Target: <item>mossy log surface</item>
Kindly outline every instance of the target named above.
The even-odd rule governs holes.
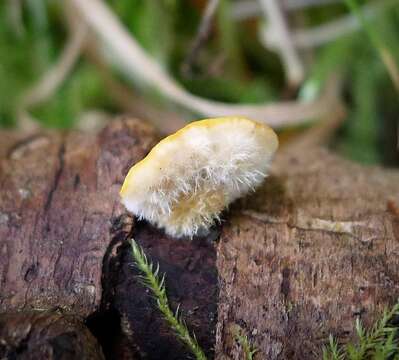
[[[185,359],[189,355],[165,324],[148,292],[141,284],[134,269],[127,240],[133,236],[154,262],[159,262],[161,271],[166,272],[168,293],[173,307],[180,303],[184,317],[208,355],[220,359],[242,359],[242,350],[234,337],[237,331],[244,333],[258,350],[254,359],[317,359],[330,332],[344,342],[352,337],[356,316],[369,324],[379,316],[384,308],[393,304],[399,295],[399,171],[357,165],[343,159],[320,147],[286,147],[278,153],[267,181],[256,193],[235,203],[223,216],[223,221],[208,237],[187,241],[170,238],[148,224],[134,220],[119,203],[118,191],[129,168],[146,154],[159,138],[152,127],[141,121],[125,117],[117,119],[98,133],[59,133],[47,132],[25,135],[8,132],[0,132],[0,310],[3,314],[0,320],[0,343],[25,320],[34,335],[29,342],[46,342],[52,328],[47,333],[34,330],[42,323],[29,315],[19,319],[12,314],[29,314],[44,309],[46,316],[63,316],[73,316],[77,333],[84,337],[88,328],[96,336],[106,357],[122,359]],[[53,358],[83,358],[57,351]],[[0,357],[5,356],[5,348],[0,346]]]

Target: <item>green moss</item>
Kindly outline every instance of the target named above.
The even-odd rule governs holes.
[[[398,337],[399,333],[398,325],[393,323],[398,320],[399,312],[399,302],[389,311],[385,311],[381,318],[374,325],[370,330],[366,330],[361,323],[359,319],[356,320],[356,333],[357,337],[356,342],[351,343],[341,346],[339,346],[336,340],[330,334],[329,343],[325,348],[323,352],[323,360],[363,360],[374,359],[376,360],[399,359],[399,341]]]
[[[197,360],[206,360],[206,356],[196,340],[195,336],[192,336],[187,328],[184,321],[179,313],[179,308],[174,312],[171,310],[166,292],[165,281],[165,274],[161,275],[159,273],[159,264],[154,267],[152,263],[147,258],[142,248],[138,246],[136,242],[132,239],[131,242],[133,258],[137,267],[143,274],[142,280],[144,285],[152,292],[155,297],[157,306],[168,324],[175,333],[178,339],[182,341],[188,348],[190,350]]]

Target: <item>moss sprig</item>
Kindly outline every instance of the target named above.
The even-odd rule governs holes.
[[[138,245],[134,239],[131,240],[132,253],[136,267],[144,274],[141,277],[144,285],[151,290],[155,298],[157,307],[160,310],[168,324],[174,331],[178,339],[180,339],[188,348],[197,360],[206,360],[206,356],[197,341],[195,335],[191,335],[179,311],[179,305],[174,313],[171,309],[166,292],[165,281],[165,274],[159,274],[159,263],[155,266],[148,259],[142,248]]]
[[[238,330],[235,336],[242,349],[244,355],[244,359],[247,360],[252,360],[254,359],[254,355],[258,352],[258,349],[253,346],[246,335],[241,334]]]
[[[323,350],[323,360],[360,360],[373,359],[377,360],[394,359],[399,359],[399,331],[398,327],[391,324],[392,319],[399,316],[399,302],[389,311],[385,310],[382,317],[378,320],[370,330],[366,330],[358,318],[355,325],[357,339],[356,343],[350,343],[345,346],[339,347],[337,341],[330,335],[328,346]]]

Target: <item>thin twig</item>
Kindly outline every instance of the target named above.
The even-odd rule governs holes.
[[[321,25],[306,29],[296,29],[292,31],[292,39],[295,46],[299,48],[311,48],[319,46],[334,40],[340,37],[361,29],[361,25],[358,19],[354,16],[349,14]],[[236,3],[233,8],[233,17],[237,20],[243,20],[249,17],[255,17],[259,16],[261,8],[258,2],[251,0],[244,0]],[[398,0],[382,0],[384,1],[375,2],[363,5],[360,9],[365,19],[370,20],[378,16],[380,12],[390,6],[398,3]],[[265,28],[261,31],[261,40],[265,45],[270,36],[266,34],[269,29]],[[284,9],[294,9],[291,5],[287,6],[292,2],[282,2]],[[323,4],[323,0],[315,0],[308,2],[314,4]],[[299,0],[297,5],[307,3],[308,0]],[[331,2],[337,2],[337,0],[325,0],[326,3]],[[298,0],[290,0],[294,3]]]
[[[187,124],[187,122],[183,114],[168,108],[165,104],[153,104],[143,95],[119,79],[114,73],[114,69],[110,67],[107,61],[109,58],[104,52],[104,45],[97,41],[93,32],[89,31],[81,54],[92,64],[97,68],[99,74],[107,89],[110,99],[119,107],[121,111],[134,117],[147,121],[155,126],[161,135],[166,135],[173,133]],[[65,24],[70,33],[80,26],[83,21],[78,15],[70,2],[65,3],[64,11],[66,18]],[[86,127],[86,124],[81,124],[79,120],[75,126],[79,129]]]
[[[382,45],[379,49],[380,55],[383,62],[391,78],[393,84],[398,94],[399,94],[399,69],[397,64],[390,51],[387,47],[383,46]]]
[[[303,151],[312,147],[319,146],[327,143],[342,124],[346,118],[347,112],[344,102],[340,97],[340,93],[342,88],[343,80],[341,74],[333,74],[330,79],[331,89],[336,91],[336,99],[335,110],[327,114],[316,124],[305,131],[284,147],[287,152],[293,149],[297,149],[294,151]]]
[[[50,98],[64,81],[75,65],[80,55],[86,36],[86,28],[82,23],[81,26],[73,31],[56,64],[47,71],[34,86],[25,93],[20,103],[25,107],[30,107],[43,102]]]
[[[186,91],[157,64],[154,59],[149,56],[132,36],[120,23],[116,17],[103,2],[96,0],[70,0],[71,3],[107,47],[107,55],[113,59],[128,76],[135,76],[143,83],[154,88],[165,97],[193,112],[212,117],[217,116],[233,116],[240,115],[263,121],[276,128],[301,124],[317,119],[334,110],[335,102],[335,94],[327,87],[325,92],[315,101],[305,103],[293,101],[256,105],[245,105],[227,104],[198,97]]]
[[[258,17],[262,9],[260,4],[254,0],[243,0],[232,3],[232,9],[231,16],[236,20],[244,20],[255,17]],[[283,9],[291,11],[305,8],[309,7],[320,6],[337,3],[341,2],[341,0],[280,0],[281,5]]]
[[[197,58],[199,51],[209,36],[210,31],[215,12],[219,4],[219,0],[209,0],[203,13],[203,15],[195,38],[188,54],[186,58],[183,63],[182,68],[185,73],[189,73],[194,63]]]
[[[287,22],[277,0],[258,0],[266,17],[268,22],[267,26],[268,32],[267,43],[276,49],[280,55],[286,70],[287,77],[289,82],[294,85],[298,85],[303,81],[305,74],[304,67],[297,51],[294,45]]]
[[[294,10],[311,7],[319,7],[331,4],[333,4],[341,2],[341,0],[282,0],[282,5],[284,9],[289,10]]]
[[[292,32],[293,41],[296,47],[301,48],[310,48],[319,46],[334,40],[340,37],[361,29],[361,25],[358,19],[352,15],[345,15],[338,19],[329,22],[322,25],[313,27],[309,29],[298,29]],[[389,0],[376,3],[372,3],[365,5],[359,9],[363,15],[365,19],[370,20],[378,16],[382,10],[390,6],[398,3],[398,0]]]
[[[89,40],[86,44],[84,54],[90,62],[96,66],[112,100],[125,112],[137,117],[145,120],[153,124],[162,135],[166,135],[174,132],[181,128],[187,124],[183,117],[183,115],[160,106],[159,108],[149,103],[147,99],[142,95],[136,92],[130,87],[120,81],[114,75],[108,65],[103,58],[100,51],[96,45],[95,39],[89,36]]]
[[[19,122],[19,127],[23,127],[25,129],[29,129],[35,126],[31,123],[33,118],[29,114],[29,109],[47,100],[52,97],[59,87],[65,80],[70,72],[71,72],[81,53],[86,37],[86,27],[82,22],[78,27],[73,30],[56,64],[47,71],[33,87],[29,88],[21,97],[20,101],[17,107],[17,111]]]

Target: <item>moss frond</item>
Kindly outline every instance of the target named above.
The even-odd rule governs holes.
[[[389,359],[399,359],[399,330],[397,326],[392,325],[392,320],[399,315],[399,302],[389,311],[385,310],[382,317],[378,320],[370,330],[366,330],[359,319],[356,320],[355,328],[357,337],[357,342],[347,344],[339,348],[337,341],[330,335],[329,344],[323,349],[323,360],[359,360],[374,359],[378,360]]]
[[[165,274],[159,274],[159,263],[155,266],[148,259],[142,248],[136,243],[134,239],[131,240],[132,253],[136,267],[144,274],[141,277],[145,286],[152,291],[155,297],[157,306],[163,315],[168,324],[174,331],[176,335],[190,350],[197,360],[206,360],[206,356],[197,341],[195,335],[191,335],[179,311],[179,305],[174,313],[171,309],[166,292],[165,281]]]
[[[258,349],[253,346],[246,335],[242,334],[238,331],[237,330],[236,336],[235,334],[237,340],[241,347],[244,355],[244,359],[247,360],[252,360],[254,359],[254,355],[258,352]]]

